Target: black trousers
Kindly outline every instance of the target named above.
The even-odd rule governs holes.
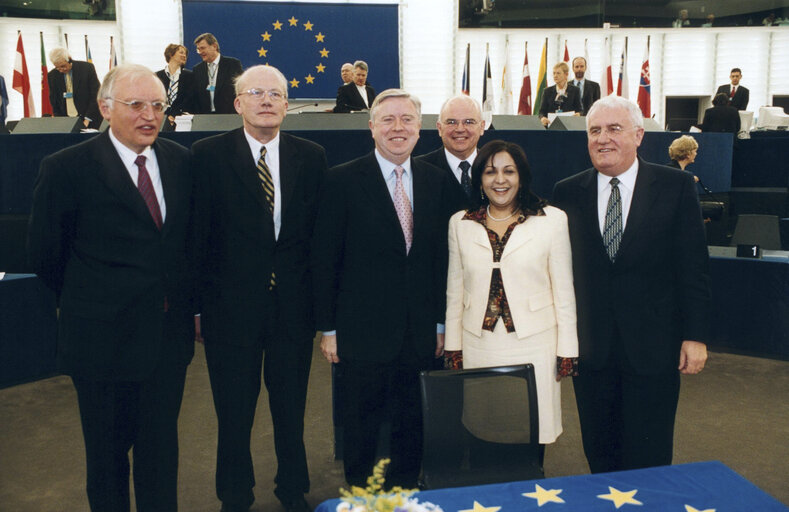
[[[283,326],[270,331],[253,347],[239,347],[206,338],[206,358],[218,422],[218,435],[216,481],[217,496],[222,502],[244,507],[253,504],[255,480],[250,445],[251,434],[261,382],[261,369],[269,398],[269,406],[273,424],[275,448],[278,463],[275,493],[281,498],[299,497],[308,492],[310,486],[303,436],[307,387],[312,355],[312,338],[294,339]]]
[[[173,366],[161,365],[147,380],[130,382],[97,381],[78,377],[72,378],[77,394],[86,452],[87,470],[87,492],[91,512],[125,512],[130,510],[129,478],[130,474],[129,451],[133,449],[133,477],[137,512],[175,512],[177,508],[178,433],[177,424],[184,387],[187,364]]]

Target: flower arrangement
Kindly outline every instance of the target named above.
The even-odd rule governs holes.
[[[339,489],[342,501],[336,508],[336,512],[443,512],[441,508],[434,504],[427,502],[420,504],[417,499],[411,497],[418,489],[407,490],[400,487],[393,487],[389,493],[383,491],[383,485],[385,481],[385,470],[391,459],[381,459],[374,468],[373,473],[367,480],[367,487],[363,488],[353,485],[349,491],[343,488]]]

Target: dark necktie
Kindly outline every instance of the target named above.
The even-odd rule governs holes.
[[[622,221],[622,206],[620,192],[618,186],[620,182],[617,178],[610,179],[611,193],[608,201],[604,225],[603,237],[604,245],[611,261],[615,261],[616,256],[619,249],[623,230]]]
[[[157,228],[161,229],[163,222],[160,207],[148,172],[145,165],[146,157],[139,154],[134,162],[139,168],[138,177],[138,188],[155,223]]]
[[[736,87],[732,86],[730,92],[730,99],[734,97],[736,91]]]
[[[471,166],[469,162],[464,160],[460,162],[459,166],[461,170],[461,176],[460,183],[464,190],[468,198],[471,198],[471,187],[470,168]]]
[[[266,147],[262,145],[260,152],[260,156],[257,162],[258,177],[259,177],[264,194],[268,207],[269,212],[273,217],[275,198],[274,185],[270,170],[265,161],[265,156],[267,152]],[[276,276],[274,271],[272,270],[270,278],[269,289],[273,289],[276,285]]]

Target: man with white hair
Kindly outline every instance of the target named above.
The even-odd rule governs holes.
[[[692,174],[640,160],[636,152],[644,135],[643,120],[639,107],[633,101],[610,95],[595,102],[586,118],[589,154],[594,167],[555,184],[553,204],[567,212],[572,250],[574,281],[578,311],[579,375],[573,380],[585,453],[592,473],[623,470],[671,464],[675,413],[679,396],[680,374],[698,374],[705,365],[709,320],[708,256],[699,204]]]
[[[100,128],[101,118],[96,96],[100,85],[95,68],[92,63],[73,60],[65,48],[55,48],[49,52],[49,59],[56,68],[49,71],[47,75],[50,99],[54,116],[59,117],[79,117],[83,128]]]

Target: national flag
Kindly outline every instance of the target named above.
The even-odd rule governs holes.
[[[585,77],[589,77],[591,76],[589,55],[588,48],[587,39],[585,39],[584,42],[584,57],[586,64],[586,68]]]
[[[649,45],[650,41],[648,35],[647,45],[645,49],[644,57],[642,62],[637,102],[642,112],[644,118],[651,118],[651,85],[649,63]]]
[[[548,38],[546,38],[544,44],[541,54],[539,69],[537,80],[537,91],[534,104],[539,110],[544,92],[547,86],[547,52]]]
[[[570,55],[568,50],[567,41],[565,38],[564,50],[564,54],[563,61],[567,63],[571,62],[570,61]]]
[[[0,74],[0,122],[4,127],[7,115],[7,107],[9,103],[9,99],[7,93],[5,79]]]
[[[600,85],[601,89],[601,95],[606,96],[612,94],[614,90],[612,75],[612,67],[610,61],[610,54],[611,50],[610,46],[611,42],[610,38],[606,37],[604,41],[603,50],[603,68]]]
[[[468,95],[470,94],[470,76],[469,72],[470,60],[470,43],[468,43],[467,46],[464,66],[462,78],[462,82],[461,89],[463,94]]]
[[[489,44],[486,44],[486,56],[484,69],[482,103],[482,114],[487,126],[490,126],[492,122],[492,116],[494,105],[494,99],[492,77],[489,56]]]
[[[36,117],[36,113],[30,86],[30,79],[27,67],[22,38],[21,31],[19,31],[15,59],[14,71],[13,75],[12,88],[23,95],[24,111],[24,117]]]
[[[110,51],[109,68],[110,70],[117,66],[118,65],[117,61],[117,57],[115,52],[113,36],[110,36]]]
[[[88,42],[88,37],[86,34],[84,37],[85,45],[86,62],[93,63],[92,58]]]
[[[509,53],[509,41],[506,39],[504,54],[504,65],[502,73],[502,77],[501,86],[502,92],[498,114],[511,115],[512,113],[512,83],[510,74],[508,69]]]
[[[528,42],[525,43],[524,57],[524,61],[522,73],[522,85],[520,93],[518,109],[518,114],[523,115],[532,115],[531,90],[531,83],[528,64]]]
[[[618,80],[617,95],[629,99],[629,93],[627,69],[627,36],[625,39],[620,61],[620,70]]]
[[[42,113],[42,117],[49,115],[52,116],[53,112],[49,97],[48,72],[43,39],[43,32],[40,32],[40,46],[41,68],[41,93]]]

